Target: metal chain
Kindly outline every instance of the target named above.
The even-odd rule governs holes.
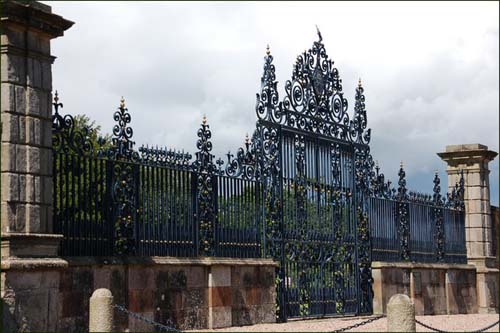
[[[332,332],[342,332],[355,328],[362,326],[375,321],[384,317],[385,317],[385,315],[381,315],[379,316],[370,318],[367,320],[354,324],[350,326],[345,327],[334,331]]]
[[[416,319],[415,318],[416,323],[417,323],[426,328],[436,332],[449,332],[447,331],[441,330],[428,325]],[[500,321],[498,321],[481,329],[475,330],[469,332],[483,332],[491,328],[500,323]]]
[[[137,318],[135,319],[141,320],[158,328],[159,328],[160,332],[164,331],[167,332],[182,332],[174,327],[169,326],[156,322],[141,315],[133,312],[127,309],[124,306],[116,304],[115,303],[114,307],[125,313],[126,313],[132,317]]]

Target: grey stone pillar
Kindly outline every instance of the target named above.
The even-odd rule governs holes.
[[[1,19],[2,23],[1,48],[1,120],[2,124],[1,145],[1,197],[0,201],[2,242],[2,258],[11,257],[40,257],[55,256],[61,236],[52,234],[52,206],[51,95],[52,85],[51,66],[55,58],[50,53],[50,40],[61,35],[74,24],[51,12],[51,7],[37,2],[2,1]]]
[[[467,253],[468,263],[477,266],[477,289],[479,312],[493,312],[498,311],[498,278],[499,270],[495,266],[495,258],[492,248],[492,230],[489,181],[489,172],[488,163],[498,155],[495,151],[488,150],[487,146],[479,144],[448,145],[445,151],[437,154],[447,163],[448,183],[449,191],[459,181],[461,169],[464,173],[465,187],[464,199],[466,216],[465,220]]]
[[[450,191],[459,180],[461,169],[464,173],[465,187],[464,199],[465,203],[466,216],[465,220],[466,230],[467,254],[469,261],[488,260],[492,255],[490,196],[489,183],[489,174],[488,163],[496,157],[497,153],[488,149],[488,147],[480,144],[466,144],[462,145],[453,145],[447,146],[445,152],[437,153],[448,165],[447,169],[448,177],[448,187]]]

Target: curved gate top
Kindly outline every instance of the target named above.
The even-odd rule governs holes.
[[[342,82],[332,60],[328,56],[318,30],[319,40],[313,43],[312,48],[298,56],[293,68],[292,78],[285,83],[285,97],[280,101],[272,56],[268,48],[266,54],[260,92],[257,96],[256,112],[258,117],[256,135],[257,160],[264,185],[264,207],[265,253],[279,261],[278,277],[278,307],[281,320],[297,317],[372,313],[372,304],[370,242],[368,222],[368,190],[373,164],[369,149],[370,131],[367,127],[367,119],[361,80],[356,88],[353,119],[348,116],[348,103],[342,91]]]

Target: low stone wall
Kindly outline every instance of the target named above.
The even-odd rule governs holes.
[[[88,329],[89,298],[95,289],[106,288],[111,290],[115,303],[123,305],[130,310],[161,323],[167,323],[169,319],[180,329],[214,328],[275,322],[275,263],[269,260],[231,259],[130,258],[126,260],[114,258],[76,258],[72,259],[8,260],[2,262],[1,287],[3,314],[3,328],[14,331],[71,331]],[[116,331],[153,331],[151,326],[115,310]]]
[[[381,262],[373,262],[372,265],[374,281],[373,285],[374,293],[374,314],[386,313],[388,300],[395,294],[407,294],[415,304],[415,311],[417,315],[462,314],[477,313],[476,276],[476,268],[472,265],[446,264],[391,263]]]

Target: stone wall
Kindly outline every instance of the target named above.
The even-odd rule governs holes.
[[[388,300],[395,294],[406,294],[412,299],[415,305],[416,315],[463,314],[478,312],[476,290],[476,270],[473,265],[439,264],[397,263],[374,262],[372,265],[374,281],[373,285],[374,293],[374,313],[379,314],[386,313]]]
[[[14,331],[71,331],[88,329],[89,298],[95,289],[106,288],[111,290],[116,304],[124,305],[129,310],[161,323],[173,322],[180,329],[215,328],[275,322],[275,297],[274,277],[275,263],[269,260],[251,260],[158,258],[152,259],[80,258],[67,261],[61,260],[51,268],[47,261],[40,259],[27,266],[25,260],[16,265],[15,259],[2,264],[2,285],[3,328]],[[153,331],[152,326],[115,310],[116,331]]]

